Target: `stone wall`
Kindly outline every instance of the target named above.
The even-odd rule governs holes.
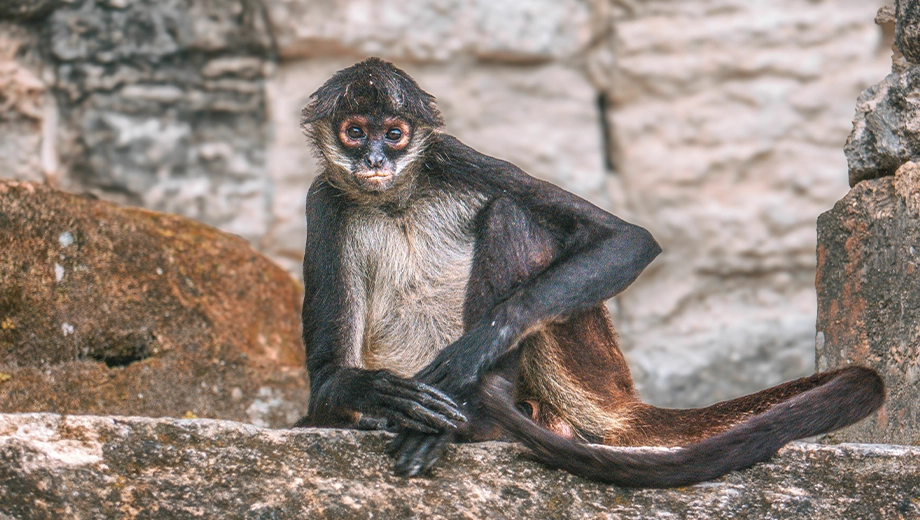
[[[813,366],[815,217],[846,192],[846,163],[840,150],[849,130],[854,98],[888,69],[890,52],[884,31],[871,22],[881,0],[800,1],[700,0],[543,0],[528,2],[425,0],[395,7],[370,0],[215,0],[207,3],[151,0],[14,0],[0,10],[0,171],[119,201],[190,216],[243,236],[294,274],[299,270],[304,239],[303,198],[316,169],[296,122],[309,94],[333,72],[371,54],[395,61],[438,97],[450,132],[482,151],[509,160],[652,230],[666,251],[631,289],[611,304],[640,389],[646,398],[664,405],[700,405],[811,372]]]

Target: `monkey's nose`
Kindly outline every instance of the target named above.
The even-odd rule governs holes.
[[[386,159],[383,153],[377,152],[371,152],[366,158],[365,160],[368,166],[369,167],[375,169],[380,168],[384,163]]]

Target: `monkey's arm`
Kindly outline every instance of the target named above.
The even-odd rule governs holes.
[[[367,370],[360,368],[360,338],[363,331],[362,308],[346,283],[341,251],[344,235],[341,228],[345,219],[342,202],[332,189],[322,181],[317,181],[311,188],[307,201],[308,235],[305,254],[304,275],[303,335],[307,353],[307,363],[311,381],[311,394],[308,416],[298,424],[313,426],[354,426],[358,413],[375,418],[383,418],[403,428],[430,433],[455,428],[454,422],[466,420],[451,399],[440,391],[420,381],[403,378],[384,370]]]
[[[513,183],[498,184],[505,196],[493,201],[483,217],[477,245],[477,260],[481,260],[480,250],[488,249],[493,257],[490,263],[515,262],[514,257],[548,256],[513,285],[499,279],[490,280],[491,286],[509,286],[477,301],[471,301],[477,295],[468,295],[468,329],[460,339],[442,351],[436,359],[417,376],[421,380],[434,384],[451,394],[472,383],[503,354],[525,336],[547,323],[595,307],[625,289],[661,251],[649,232],[642,228],[628,223],[551,184],[534,179],[518,171]],[[497,274],[495,268],[483,269],[474,264],[474,276],[489,277]],[[509,227],[531,227],[533,239],[516,239],[521,234]],[[516,237],[490,236],[496,228]]]
[[[484,189],[493,197],[477,225],[476,257],[472,277],[501,277],[501,269],[476,265],[487,255],[495,266],[529,256],[546,258],[512,284],[499,278],[487,280],[487,285],[507,288],[482,297],[468,293],[467,328],[463,336],[442,351],[416,378],[439,388],[462,404],[476,422],[476,396],[480,376],[494,366],[501,356],[516,346],[520,339],[546,323],[596,306],[626,288],[660,252],[660,247],[646,230],[628,223],[553,185],[532,178],[512,165],[480,155],[477,171],[489,171]],[[396,472],[411,475],[427,470],[438,456],[449,436],[425,436],[406,432],[394,440],[391,450],[397,457]],[[533,228],[532,239],[518,239],[527,234],[508,227]],[[494,233],[503,229],[514,238]],[[483,281],[473,278],[470,285]],[[468,148],[460,153],[473,154]]]
[[[478,376],[521,339],[544,324],[596,306],[625,289],[662,250],[649,232],[616,217],[582,199],[551,184],[532,178],[511,165],[492,159],[505,169],[498,174],[490,174],[491,191],[503,194],[492,201],[478,224],[477,260],[481,260],[480,250],[489,249],[492,263],[514,262],[514,257],[539,256],[548,257],[506,290],[472,302],[468,300],[468,326],[463,336],[442,351],[431,364],[415,376],[453,396],[477,381]],[[518,228],[526,226],[538,230],[542,239],[510,240],[490,230],[508,228],[509,222]],[[480,269],[474,263],[472,276],[487,277],[497,274],[495,269]],[[505,280],[490,280],[492,286],[508,285]],[[555,247],[545,247],[551,241]],[[504,232],[515,234],[513,229]]]

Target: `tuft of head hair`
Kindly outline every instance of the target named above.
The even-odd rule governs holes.
[[[376,57],[371,57],[350,67],[339,71],[311,95],[311,103],[302,110],[302,125],[361,111],[376,110],[398,114],[417,123],[436,128],[443,126],[443,119],[436,105],[434,97],[421,89],[415,81],[406,73],[392,64]]]

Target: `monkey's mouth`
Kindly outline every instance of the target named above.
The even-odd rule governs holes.
[[[387,187],[393,180],[395,176],[394,172],[390,170],[381,169],[377,170],[365,170],[354,173],[356,177],[363,185],[376,189],[382,189]]]

